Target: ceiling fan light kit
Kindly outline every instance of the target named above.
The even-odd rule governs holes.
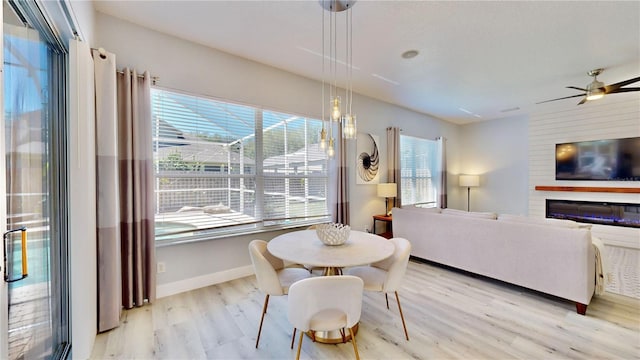
[[[584,92],[584,94],[575,95],[538,102],[538,104],[564,99],[580,97],[585,97],[577,105],[581,105],[588,101],[601,99],[605,95],[615,93],[640,91],[640,87],[625,88],[624,86],[640,81],[640,77],[633,78],[609,85],[606,85],[602,82],[598,81],[597,76],[601,74],[604,70],[603,68],[597,68],[586,73],[593,78],[593,81],[584,88],[572,86],[567,86],[567,88],[579,90]]]

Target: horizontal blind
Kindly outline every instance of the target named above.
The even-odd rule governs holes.
[[[256,110],[251,107],[222,102],[206,98],[162,90],[154,88],[152,92],[152,124],[154,133],[153,140],[156,177],[156,234],[168,238],[171,234],[192,235],[197,232],[226,227],[231,224],[240,225],[256,223],[255,185],[256,181],[255,142],[255,124]]]
[[[198,96],[152,88],[152,124],[154,131],[153,141],[156,179],[155,197],[156,203],[156,240],[167,241],[205,235],[214,232],[236,233],[268,226],[297,223],[317,219],[328,219],[327,188],[327,157],[319,145],[319,135],[322,125],[321,121],[284,113],[275,112]],[[257,189],[263,189],[262,193],[256,193]],[[262,144],[262,149],[257,149],[258,144]],[[256,154],[263,154],[259,160]]]
[[[438,171],[436,167],[438,163],[437,159],[438,153],[436,141],[401,135],[400,138],[401,163],[401,200],[403,205],[422,204],[436,203],[436,188],[433,177]]]
[[[278,112],[263,111],[263,148],[264,158],[263,162],[264,180],[264,215],[265,225],[289,223],[328,216],[327,191],[327,157],[325,151],[319,147],[319,136],[322,125],[321,121]]]

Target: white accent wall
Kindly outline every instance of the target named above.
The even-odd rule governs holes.
[[[573,186],[596,187],[640,187],[639,181],[555,181],[555,144],[559,143],[605,139],[636,137],[640,136],[640,98],[636,93],[610,95],[600,100],[578,106],[574,105],[563,110],[550,110],[533,114],[529,122],[529,140],[530,144],[529,159],[530,168],[529,175],[529,216],[545,217],[545,199],[554,199],[590,201],[603,201],[640,204],[640,194],[609,193],[603,192],[568,192],[536,191],[534,186]],[[591,232],[602,239],[605,244],[640,249],[640,229],[598,225],[594,225]]]

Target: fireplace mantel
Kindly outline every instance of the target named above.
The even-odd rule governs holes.
[[[640,194],[640,187],[593,187],[571,186],[543,186],[539,185],[534,187],[536,191],[551,191],[574,192],[598,192],[621,193]]]

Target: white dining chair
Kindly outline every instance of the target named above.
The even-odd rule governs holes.
[[[398,294],[398,291],[407,269],[411,248],[411,243],[407,240],[403,238],[393,238],[388,241],[393,241],[395,248],[394,253],[388,258],[372,264],[368,266],[357,266],[345,270],[344,274],[360,277],[364,282],[364,289],[367,291],[384,292],[385,296],[387,308],[389,310],[389,303],[387,293],[391,292],[395,293],[396,299],[404,330],[406,339],[409,340],[408,334]]]
[[[297,282],[289,288],[288,303],[288,319],[294,327],[291,345],[292,349],[295,338],[296,330],[300,330],[300,336],[296,358],[299,360],[304,333],[309,331],[313,334],[317,331],[328,331],[339,330],[344,342],[346,339],[344,328],[348,328],[356,358],[359,359],[354,330],[354,326],[360,321],[364,284],[361,278],[353,276],[323,276],[305,279]]]
[[[252,240],[249,245],[249,251],[257,281],[258,287],[265,294],[265,298],[255,347],[257,348],[259,343],[263,322],[267,309],[270,296],[281,296],[287,294],[290,286],[297,281],[310,277],[309,271],[303,268],[285,268],[283,260],[275,257],[267,249],[267,242],[263,240]]]

